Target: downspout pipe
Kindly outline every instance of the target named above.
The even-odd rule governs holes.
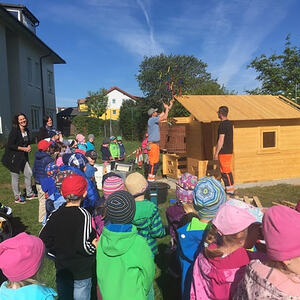
[[[42,62],[43,64],[43,59],[44,59],[50,56],[52,54],[50,53],[47,54],[40,57],[40,69],[41,85],[42,101],[42,112],[44,117],[45,113],[45,101],[44,88],[43,71],[43,67]]]

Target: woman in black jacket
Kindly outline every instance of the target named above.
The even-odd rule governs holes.
[[[38,137],[38,141],[39,141],[46,138],[50,138],[50,134],[49,136],[50,131],[56,131],[56,130],[53,126],[53,120],[51,116],[49,115],[47,115],[43,117],[43,125],[39,130]]]
[[[32,171],[30,167],[28,158],[28,154],[31,150],[29,132],[27,128],[28,121],[26,116],[22,113],[18,113],[13,119],[12,125],[12,129],[10,133],[8,138],[8,142],[6,148],[2,161],[3,165],[10,170],[11,174],[11,183],[16,203],[25,204],[25,198],[21,195],[19,187],[19,175],[20,171],[24,173],[26,190],[26,199],[31,199],[36,198],[36,196],[32,190]]]

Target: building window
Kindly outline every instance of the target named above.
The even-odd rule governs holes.
[[[116,99],[112,99],[112,104],[115,104],[116,103]]]
[[[28,83],[32,83],[32,60],[29,56],[27,59],[27,79]]]
[[[53,76],[53,72],[52,72],[48,70],[47,73],[48,90],[49,93],[53,93],[54,91],[54,85]]]
[[[266,129],[261,129],[261,149],[264,150],[268,150],[277,149],[278,147],[278,132],[277,128],[268,129],[270,128]]]
[[[37,107],[31,107],[31,124],[32,130],[38,130],[40,127],[40,109]]]
[[[114,110],[112,111],[113,115],[116,115],[116,110]]]
[[[38,62],[35,62],[35,66],[34,75],[35,80],[34,81],[36,86],[39,87],[40,87],[40,75],[41,77],[40,71],[40,67],[38,66],[40,66]]]

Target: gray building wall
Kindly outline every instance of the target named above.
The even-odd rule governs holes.
[[[6,40],[6,33],[5,28],[0,22],[0,113],[1,121],[0,128],[1,126],[0,138],[3,134],[7,135],[11,128],[11,113],[10,98],[8,84],[8,68],[7,63]]]

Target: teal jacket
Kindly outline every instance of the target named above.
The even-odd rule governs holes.
[[[155,271],[155,266],[153,257],[151,251],[144,238],[138,235],[136,227],[130,224],[109,224],[104,227],[98,243],[96,259],[97,261],[97,280],[103,300],[146,300],[150,289],[153,283]]]
[[[134,218],[132,224],[136,226],[139,234],[145,238],[154,256],[158,253],[156,238],[164,237],[166,233],[162,223],[161,217],[158,210],[157,206],[152,202],[148,200],[144,200],[142,201],[136,201],[136,210]]]
[[[120,156],[120,148],[118,143],[110,143],[109,148],[111,155],[114,158],[119,158]]]

